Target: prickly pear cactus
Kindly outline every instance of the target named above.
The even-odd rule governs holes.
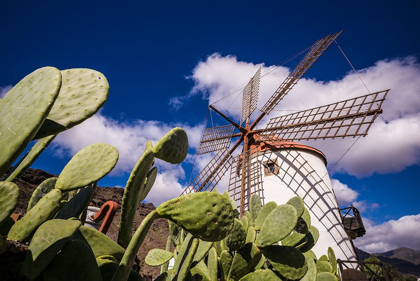
[[[29,248],[30,254],[26,254],[20,273],[32,280],[41,274],[41,273],[54,258],[58,252],[62,249],[71,238],[80,226],[82,222],[75,220],[61,220],[55,219],[46,222],[39,227],[32,238]]]
[[[227,244],[228,248],[232,251],[236,251],[240,249],[241,247],[245,245],[247,237],[247,233],[246,233],[242,223],[241,221],[235,218],[234,221],[234,225],[230,233],[227,237]]]
[[[12,214],[14,209],[15,209],[19,199],[19,189],[17,185],[13,183],[9,182],[0,182],[0,224],[5,220]]]
[[[173,129],[169,132],[160,140],[156,144],[153,148],[153,152],[157,158],[161,159],[167,162],[174,164],[178,164],[185,160],[188,152],[188,138],[186,132],[181,128],[178,127]]]
[[[286,246],[282,246],[274,245],[262,249],[264,255],[276,271],[286,278],[291,280],[295,280],[299,279],[303,277],[307,271],[308,267],[305,257],[299,250],[293,247]]]
[[[195,236],[205,241],[219,241],[228,235],[233,225],[233,211],[229,200],[222,195],[212,192],[200,192],[179,197],[168,201],[160,205],[156,210],[161,217],[166,218],[176,223]]]
[[[45,180],[34,190],[28,204],[27,211],[28,211],[34,207],[43,196],[44,196],[53,189],[56,183],[57,179],[58,178],[53,177]]]
[[[92,186],[89,186],[81,190],[74,196],[72,198],[69,202],[64,205],[62,209],[58,212],[55,218],[60,219],[69,219],[73,217],[75,218],[79,218],[82,213],[86,210],[93,197],[94,190]]]
[[[52,217],[55,213],[60,204],[60,202],[62,195],[61,191],[57,189],[53,189],[41,199],[39,201],[24,217],[16,222],[11,229],[8,234],[8,240],[17,240],[22,242],[29,238],[40,225]]]
[[[52,135],[41,139],[36,143],[24,157],[20,160],[18,164],[16,164],[14,169],[7,178],[6,181],[14,181],[18,179],[33,163],[45,149],[54,139],[57,135]]]
[[[281,281],[281,279],[272,271],[268,269],[260,269],[246,275],[239,280],[242,281],[257,281],[264,280],[277,281]]]
[[[81,188],[99,180],[111,171],[117,163],[119,155],[117,149],[110,145],[103,143],[94,143],[82,149],[75,155],[71,159],[60,174],[57,180],[55,188],[64,191],[69,191]]]
[[[61,84],[61,74],[58,69],[51,67],[45,67],[36,70],[24,78],[10,90],[2,100],[0,104],[0,146],[3,150],[0,154],[0,175],[1,177],[24,150],[27,145],[33,138],[43,123],[51,109],[58,95]]]
[[[169,261],[174,255],[173,253],[165,250],[159,249],[153,249],[149,251],[145,259],[146,264],[150,265],[151,266],[159,266]]]
[[[62,85],[58,97],[47,118],[39,130],[35,138],[38,139],[49,135],[58,133],[71,128],[87,119],[96,113],[103,105],[108,97],[109,85],[105,76],[100,72],[90,69],[79,68],[77,69],[70,69],[61,71],[62,79]]]

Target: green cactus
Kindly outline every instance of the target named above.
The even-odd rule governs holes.
[[[70,69],[61,71],[62,79],[62,83],[58,97],[47,118],[34,138],[38,139],[43,138],[49,135],[56,134],[73,127],[94,115],[103,105],[108,97],[109,87],[107,80],[103,74],[95,70],[79,68],[80,69]]]
[[[2,149],[0,156],[0,176],[2,176],[6,171],[25,149],[28,144],[33,138],[43,123],[51,109],[58,95],[61,84],[61,74],[58,69],[51,67],[45,67],[36,70],[24,78],[10,90],[2,100],[0,104],[0,146]]]
[[[317,258],[315,254],[312,250],[308,250],[310,251],[307,251],[302,254],[306,255],[304,256],[310,258],[314,260],[317,260]]]
[[[171,252],[171,244],[172,246],[171,236],[168,236],[165,250],[169,252],[170,250]],[[167,271],[168,270],[169,262],[169,261],[165,263],[161,266],[161,270],[160,272],[161,274]]]
[[[234,225],[230,233],[227,237],[227,241],[226,242],[228,247],[230,251],[236,251],[240,249],[243,245],[245,245],[247,238],[247,234],[240,220],[239,220],[235,218],[234,221]]]
[[[204,262],[205,261],[200,261],[200,262],[190,269],[190,273],[193,278],[196,274],[197,275],[201,276],[201,279],[198,280],[205,281],[211,281],[210,278],[209,268],[207,266]],[[190,278],[189,280],[195,280],[191,278]]]
[[[303,277],[307,271],[308,267],[305,257],[299,250],[293,247],[285,246],[281,246],[275,245],[273,246],[269,246],[262,249],[264,255],[276,271],[286,278],[291,280],[295,280],[299,279]]]
[[[292,205],[285,204],[277,207],[269,213],[262,226],[259,234],[256,239],[256,243],[258,247],[266,247],[278,242],[282,239],[289,235],[296,225],[298,217],[296,209]]]
[[[332,248],[330,246],[328,249],[328,259],[332,267],[332,273],[335,274],[337,270],[337,260],[334,252]]]
[[[110,172],[116,164],[118,160],[118,152],[116,148],[110,145],[102,143],[94,143],[84,148],[74,155],[65,167],[58,177],[55,188],[64,191],[62,192],[69,191],[81,188],[96,182]]]
[[[333,270],[331,264],[327,261],[322,260],[318,260],[316,263],[317,271],[319,273],[324,272],[328,272],[332,273]]]
[[[281,279],[272,271],[268,269],[260,269],[246,275],[239,280],[242,281],[257,281],[264,280],[277,281],[281,281]]]
[[[229,200],[222,195],[211,192],[200,192],[179,197],[168,201],[160,205],[156,210],[160,217],[166,218],[173,221],[195,236],[205,241],[219,241],[228,235],[233,225],[233,211]]]
[[[0,182],[0,225],[12,214],[15,209],[19,199],[19,189],[17,185],[13,183],[9,182]]]
[[[173,129],[169,132],[160,140],[156,144],[153,148],[153,152],[157,158],[173,164],[178,164],[185,160],[188,152],[188,138],[186,132],[181,128],[178,127]]]
[[[307,264],[308,264],[308,269],[306,273],[302,278],[301,281],[316,281],[317,275],[317,268],[314,259],[310,257],[306,256],[305,256]]]
[[[172,275],[172,280],[181,280],[179,281],[185,280],[193,261],[199,243],[199,239],[194,237],[190,234],[188,234],[183,244],[175,262]]]
[[[27,212],[35,206],[42,197],[53,189],[56,183],[57,179],[56,177],[55,177],[44,180],[34,191],[28,203]]]
[[[150,265],[151,266],[159,266],[169,261],[174,255],[172,252],[160,249],[151,249],[148,253],[145,259],[146,264]]]
[[[132,171],[126,186],[124,193],[121,209],[121,218],[119,227],[118,242],[123,248],[127,247],[129,243],[132,236],[132,227],[135,214],[137,207],[141,200],[143,200],[145,196],[142,198],[142,194],[145,194],[145,181],[150,169],[154,162],[154,153],[150,150],[146,150],[142,156],[138,161],[136,165]]]
[[[245,231],[248,231],[249,225],[249,221],[248,217],[244,216],[242,216],[240,220],[242,223]]]
[[[236,281],[240,279],[253,269],[257,265],[261,258],[261,252],[259,248],[253,243],[248,243],[243,247],[235,253],[232,262],[227,280],[231,280]]]
[[[317,228],[313,226],[311,226],[308,233],[307,233],[305,237],[309,240],[308,241],[301,249],[300,247],[300,251],[304,253],[310,250],[311,250],[318,240],[319,236],[319,232]]]
[[[87,186],[89,187],[84,188],[79,192],[69,201],[63,207],[57,214],[55,218],[60,219],[68,219],[73,217],[78,218],[80,217],[82,213],[86,210],[93,197],[94,190],[92,186]]]
[[[213,246],[213,242],[209,242],[201,240],[200,239],[199,244],[193,259],[193,262],[196,263],[200,262],[208,253],[212,247]]]
[[[220,255],[220,260],[221,270],[222,280],[227,280],[230,269],[232,264],[233,259],[232,255],[226,250],[223,250]]]
[[[79,280],[102,281],[102,277],[93,253],[88,245],[79,240],[71,240],[62,248],[60,253],[56,256],[43,272],[43,280],[48,281],[54,281],[58,280],[67,281]]]
[[[261,210],[260,210],[256,219],[254,229],[258,231],[259,230],[260,230],[265,220],[269,213],[273,210],[278,206],[277,203],[273,202],[269,202],[263,206]]]
[[[328,262],[328,257],[326,255],[322,255],[319,259],[319,261],[324,261]]]
[[[81,225],[80,221],[74,220],[63,220],[55,219],[46,222],[39,227],[35,233],[28,248],[29,252],[26,254],[24,262],[23,262],[20,274],[25,276],[32,280],[39,276],[47,266],[55,257],[58,252],[70,241],[74,234]]]
[[[110,255],[114,257],[117,261],[121,261],[122,258],[125,252],[124,248],[123,248],[106,235],[100,232],[95,229],[85,226],[80,226],[79,231],[75,234],[75,238],[76,238],[90,245],[95,257],[98,257],[106,255]]]
[[[96,261],[102,277],[102,281],[111,281],[114,274],[118,266],[118,263],[114,260],[112,256],[102,256],[97,258],[96,257]],[[131,270],[129,275],[128,277],[128,281],[144,281],[144,279],[136,272],[132,270]]]
[[[322,273],[318,273],[317,276],[316,280],[319,281],[337,281],[337,279],[332,273],[326,272],[320,272]]]
[[[13,170],[8,176],[6,180],[7,181],[11,181],[9,182],[15,181],[20,178],[23,174],[33,163],[45,149],[54,139],[57,135],[52,135],[44,138],[40,139],[20,161],[15,166]]]
[[[262,207],[261,201],[259,196],[258,195],[254,193],[255,194],[252,194],[249,200],[249,209],[251,217],[250,224],[251,226],[255,226],[255,223],[259,213]]]
[[[208,257],[208,267],[210,279],[210,281],[218,281],[218,277],[217,279],[218,273],[218,259],[216,249],[212,247],[209,252]]]
[[[253,228],[252,226],[248,228],[248,230],[246,238],[246,243],[254,243],[256,238],[257,234],[254,228],[254,226]]]
[[[302,234],[300,233],[295,230],[293,230],[288,236],[281,240],[282,245],[285,246],[296,246],[302,243],[299,243],[305,238],[306,234]]]
[[[296,196],[292,198],[286,203],[289,204],[296,208],[298,217],[301,217],[303,214],[305,208],[304,205],[302,198]]]
[[[10,230],[8,234],[8,240],[17,240],[22,242],[28,239],[34,232],[38,227],[53,216],[58,208],[60,204],[62,194],[60,190],[54,189],[47,194],[42,198],[39,201],[24,217],[16,222]]]

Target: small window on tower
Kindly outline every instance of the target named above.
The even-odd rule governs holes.
[[[270,160],[265,162],[264,163],[264,172],[265,176],[273,175],[274,174],[278,174],[279,172],[279,167],[277,163],[277,160]]]

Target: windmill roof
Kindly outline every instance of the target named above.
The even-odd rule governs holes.
[[[327,165],[327,160],[325,154],[319,150],[313,147],[292,141],[272,136],[264,136],[264,138],[255,137],[255,141],[251,144],[250,149],[258,149],[258,151],[263,152],[269,150],[275,150],[290,149],[290,148],[312,152],[320,156],[324,161],[325,165]]]

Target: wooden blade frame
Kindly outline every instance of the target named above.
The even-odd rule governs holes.
[[[257,107],[259,88],[260,84],[261,70],[261,66],[250,80],[249,82],[244,89],[243,93],[242,106],[240,124],[243,124],[247,119],[249,123],[249,118],[252,113],[254,112]]]
[[[218,184],[228,169],[231,164],[232,157],[229,150],[225,149],[226,150],[220,150],[210,162],[206,166],[194,179],[189,185],[188,187],[184,189],[182,195],[187,194],[194,192],[205,191],[212,191],[214,187]]]
[[[382,113],[381,107],[389,90],[382,91],[335,103],[271,119],[264,130],[260,131],[259,139],[270,138],[280,138],[290,140],[326,139],[327,138],[366,136],[372,124],[378,115]]]
[[[255,193],[261,198],[263,204],[264,206],[264,198],[262,186],[262,177],[260,165],[257,158],[258,156],[258,150],[250,150],[235,157],[232,162],[231,166],[228,191],[231,198],[235,200],[240,209],[239,212],[248,210],[248,204],[250,196]],[[245,186],[245,193],[242,192],[243,189],[242,186]],[[245,158],[245,162],[243,161]]]
[[[340,32],[327,36],[317,41],[311,48],[289,75],[283,82],[267,102],[262,109],[264,115],[269,114],[271,111],[284,97],[293,87],[309,69],[328,48],[334,41],[342,32],[341,30]],[[260,120],[261,120],[261,118],[257,118]]]
[[[229,124],[230,125],[226,125],[217,127],[207,128],[205,129],[200,142],[200,146],[197,151],[197,155],[199,155],[220,150],[227,149],[230,145],[234,130],[234,126]]]

